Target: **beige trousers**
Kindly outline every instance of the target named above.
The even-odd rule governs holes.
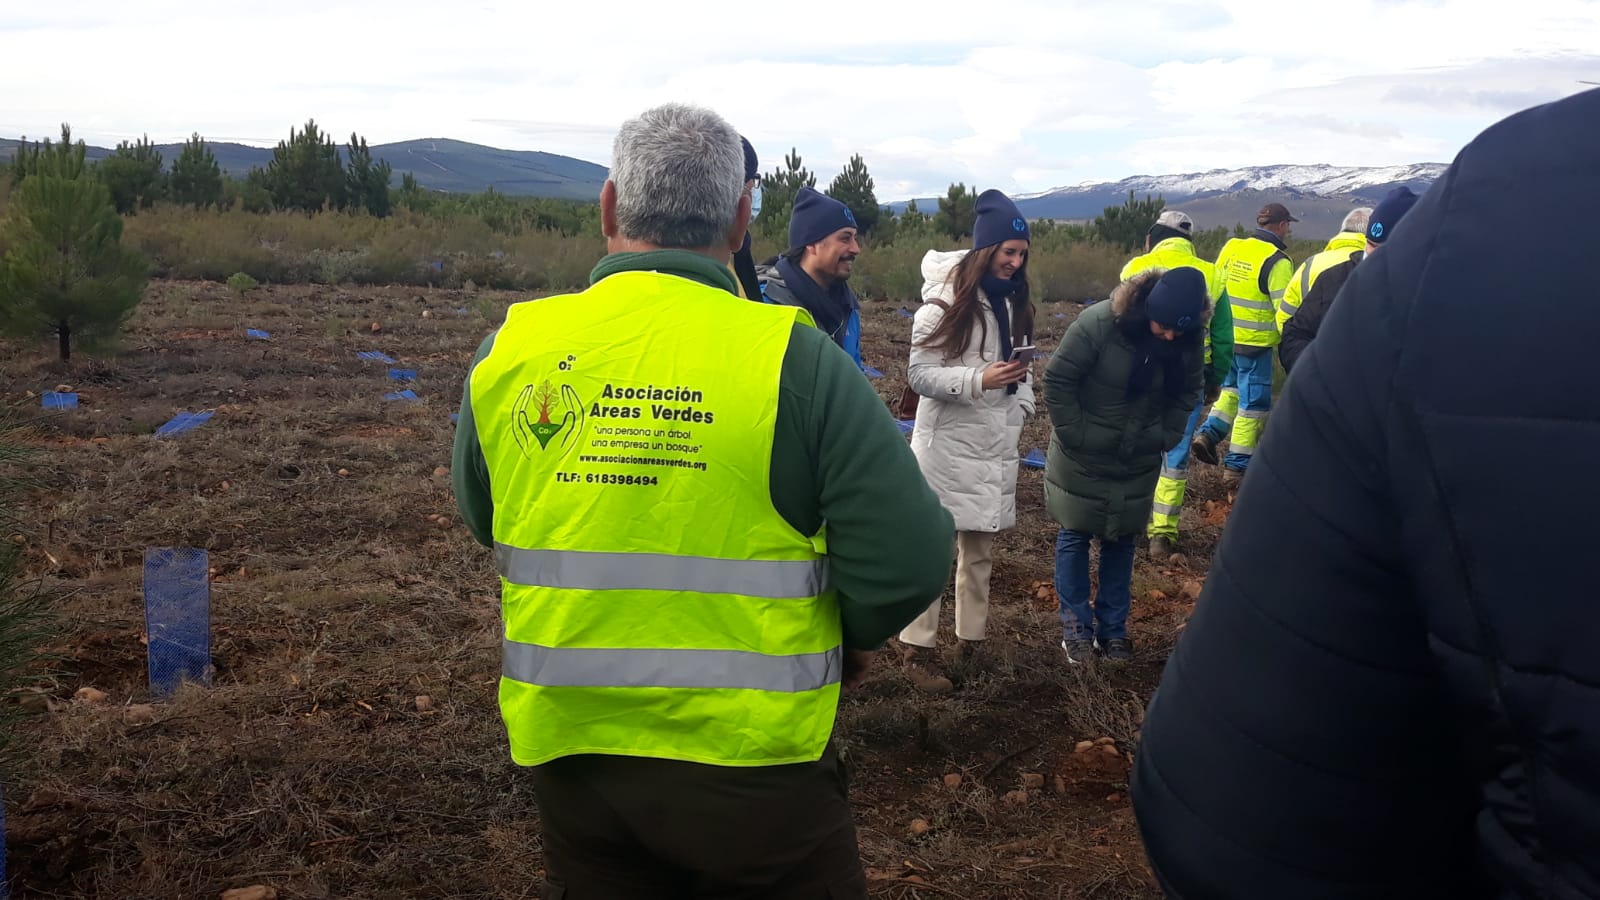
[[[994,532],[957,531],[957,555],[955,585],[955,626],[957,637],[964,640],[984,640],[987,625]],[[899,636],[900,642],[930,649],[936,645],[942,599],[942,595],[935,599],[925,612],[903,629]]]

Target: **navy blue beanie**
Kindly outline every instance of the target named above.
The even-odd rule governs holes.
[[[1207,303],[1207,287],[1204,275],[1195,268],[1185,266],[1168,270],[1150,291],[1146,301],[1146,311],[1149,318],[1163,327],[1186,331],[1198,325]]]
[[[976,216],[973,249],[977,250],[1012,239],[1031,240],[1028,223],[1016,206],[1008,197],[998,190],[991,189],[982,193],[977,199],[975,206]]]
[[[808,186],[802,186],[796,194],[789,226],[789,248],[793,250],[819,242],[840,229],[857,227],[854,215],[846,205]]]
[[[1400,187],[1391,191],[1373,210],[1370,216],[1366,234],[1369,241],[1374,244],[1381,244],[1391,237],[1398,223],[1420,198],[1407,187]]]
[[[748,182],[759,177],[759,163],[757,154],[751,143],[741,135],[741,141],[743,149],[745,168],[745,181]]]

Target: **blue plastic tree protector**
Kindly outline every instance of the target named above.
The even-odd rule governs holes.
[[[166,437],[184,434],[201,426],[213,416],[212,411],[194,413],[180,412],[173,418],[156,430],[155,437]]]
[[[870,366],[864,366],[863,369],[864,373],[870,378],[883,378],[883,373],[879,370]]]
[[[417,371],[413,369],[406,369],[390,368],[388,371],[388,378],[395,381],[406,382],[413,382],[417,380]]]
[[[266,331],[259,329],[251,328],[247,328],[246,335],[248,339],[265,340],[270,340],[270,334]]]
[[[356,354],[360,359],[391,364],[397,361],[381,351],[361,351]]]
[[[146,548],[143,585],[146,608],[146,628],[148,639],[148,671],[152,693],[164,696],[171,695],[183,681],[192,681],[209,686],[211,680],[208,551],[198,548]]]
[[[1046,457],[1044,451],[1036,448],[1025,457],[1021,461],[1023,465],[1033,468],[1046,468]]]
[[[914,420],[910,419],[897,420],[898,427],[903,434],[910,434],[914,427]]]
[[[45,392],[42,396],[42,407],[48,409],[73,409],[79,406],[78,393],[62,392]]]
[[[460,307],[455,310],[458,315],[465,315],[469,312],[468,308],[464,307]]]
[[[902,306],[898,311],[899,315],[906,318],[914,318],[914,314],[908,309]]]
[[[438,273],[443,271],[443,261],[435,259],[431,264],[431,266],[434,272]]]
[[[413,390],[407,389],[402,391],[387,393],[384,395],[384,399],[390,401],[400,400],[415,401],[420,399]]]
[[[459,413],[451,413],[449,418],[453,425],[459,423]]]

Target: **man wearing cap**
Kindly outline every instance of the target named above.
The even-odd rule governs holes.
[[[1295,315],[1319,277],[1329,269],[1349,260],[1351,252],[1360,252],[1366,244],[1365,232],[1372,212],[1371,207],[1361,207],[1351,211],[1342,222],[1340,230],[1329,242],[1324,250],[1309,257],[1294,273],[1276,312],[1276,325],[1281,336],[1288,320]]]
[[[1123,282],[1150,268],[1174,269],[1186,267],[1196,269],[1204,276],[1206,291],[1212,302],[1213,312],[1205,337],[1204,402],[1196,404],[1190,415],[1182,438],[1177,445],[1166,450],[1156,488],[1149,527],[1150,555],[1153,560],[1164,560],[1174,552],[1178,536],[1179,516],[1185,494],[1190,445],[1205,405],[1216,400],[1221,386],[1232,367],[1234,338],[1232,317],[1213,264],[1197,257],[1192,240],[1194,223],[1188,215],[1178,210],[1164,210],[1146,236],[1146,254],[1134,258],[1122,270],[1120,277]]]
[[[1303,352],[1313,341],[1336,297],[1351,274],[1364,257],[1370,257],[1391,237],[1400,221],[1420,197],[1406,187],[1399,187],[1390,192],[1372,212],[1367,225],[1364,249],[1346,253],[1343,261],[1327,269],[1306,297],[1299,312],[1285,324],[1278,356],[1286,371],[1291,371]]]
[[[1269,203],[1257,213],[1257,230],[1249,237],[1231,239],[1223,248],[1215,265],[1233,315],[1235,341],[1233,367],[1208,420],[1191,443],[1192,454],[1210,465],[1219,462],[1216,447],[1223,439],[1230,439],[1229,452],[1223,462],[1225,480],[1236,483],[1243,475],[1265,429],[1271,405],[1274,370],[1272,351],[1280,339],[1275,320],[1277,302],[1284,296],[1294,269],[1285,244],[1293,222],[1299,221],[1280,203]]]
[[[730,267],[736,276],[740,296],[746,299],[752,299],[760,296],[760,286],[752,251],[752,238],[747,230],[742,246],[733,255]],[[751,198],[750,220],[753,225],[760,212],[762,195],[761,189],[758,157],[749,140],[741,136],[745,172],[744,193]]]
[[[847,284],[855,260],[861,251],[854,215],[848,206],[805,185],[796,194],[789,227],[789,248],[773,266],[760,268],[761,292],[765,302],[802,307],[810,313],[815,323],[861,367],[859,300]]]

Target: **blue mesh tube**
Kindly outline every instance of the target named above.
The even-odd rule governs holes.
[[[145,556],[144,589],[148,643],[148,673],[152,692],[159,695],[171,695],[184,680],[209,685],[212,671],[210,653],[208,553],[199,548],[147,548]]]

